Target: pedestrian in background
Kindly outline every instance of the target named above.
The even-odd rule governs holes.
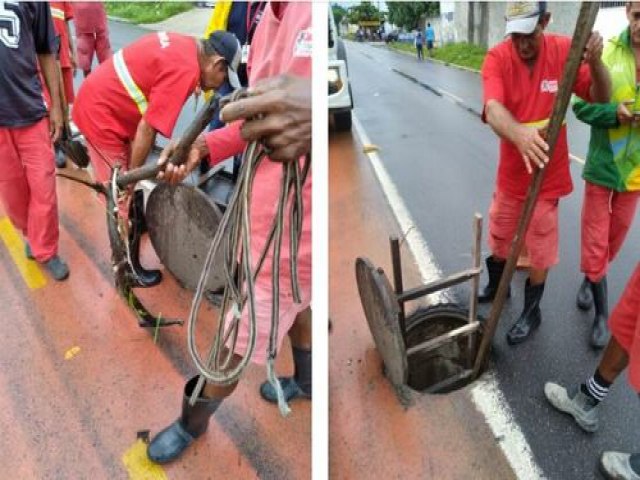
[[[91,71],[94,53],[97,57],[99,64],[111,57],[112,53],[110,44],[106,13],[104,6],[102,2],[73,2],[74,19],[76,28],[78,67],[82,69],[85,77],[87,77]]]
[[[423,50],[424,42],[424,38],[421,32],[419,30],[417,34],[416,33],[415,41],[414,41],[417,53],[417,57],[419,61],[420,60],[424,59]]]
[[[17,22],[14,29],[6,29],[0,39],[0,108],[0,199],[11,222],[26,237],[25,254],[28,258],[37,260],[56,281],[65,280],[69,274],[69,268],[58,255],[59,230],[54,158],[52,144],[59,137],[62,125],[59,86],[59,74],[55,56],[58,47],[49,4],[36,2],[20,2],[4,4],[5,11]],[[48,113],[43,97],[43,88],[38,72],[38,62],[51,97]]]
[[[425,33],[428,52],[430,57],[434,56],[433,55],[433,51],[435,39],[435,32],[433,28],[430,23],[427,23],[427,25]]]

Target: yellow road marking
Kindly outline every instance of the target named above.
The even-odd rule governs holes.
[[[24,243],[10,221],[6,216],[0,219],[0,235],[8,251],[21,274],[25,282],[30,289],[36,289],[44,287],[47,281],[45,276],[36,262],[26,258],[24,251]]]
[[[129,476],[129,480],[169,480],[162,467],[150,461],[146,454],[147,444],[139,439],[123,454],[122,461],[125,466]]]
[[[64,356],[65,360],[69,360],[76,356],[80,351],[81,350],[79,346],[76,346],[72,347],[66,351]]]

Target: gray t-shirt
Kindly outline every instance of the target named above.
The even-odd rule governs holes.
[[[0,127],[18,127],[31,125],[43,118],[47,113],[42,93],[42,85],[37,72],[37,54],[53,54],[56,50],[56,36],[48,2],[15,2],[6,0],[0,3]]]

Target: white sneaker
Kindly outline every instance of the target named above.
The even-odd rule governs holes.
[[[591,434],[597,430],[599,425],[598,410],[598,406],[592,398],[582,392],[579,386],[573,388],[569,392],[565,387],[551,382],[547,382],[544,387],[544,392],[547,399],[555,408],[572,416],[580,427]]]
[[[609,480],[640,480],[640,475],[633,470],[630,461],[631,454],[627,453],[610,451],[606,451],[601,455],[599,465],[602,474]]]

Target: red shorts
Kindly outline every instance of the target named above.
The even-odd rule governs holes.
[[[65,98],[68,104],[74,103],[75,97],[74,93],[73,76],[73,70],[70,68],[61,68],[62,76]]]
[[[629,368],[628,372],[630,385],[638,392],[640,392],[640,263],[639,263],[625,289],[621,298],[609,318],[609,327],[613,336],[617,341],[625,350],[629,357]]]
[[[590,281],[599,282],[607,274],[609,263],[615,258],[621,247],[634,218],[640,192],[616,192],[607,188],[585,181],[585,190],[582,209],[581,232],[581,270]]]
[[[528,251],[531,267],[540,270],[547,269],[558,263],[558,200],[539,199],[535,206],[532,219],[525,237],[525,244]],[[523,200],[517,199],[497,190],[494,194],[489,213],[489,236],[488,243],[493,254],[500,258],[508,258],[512,241],[515,235],[524,204]]]

